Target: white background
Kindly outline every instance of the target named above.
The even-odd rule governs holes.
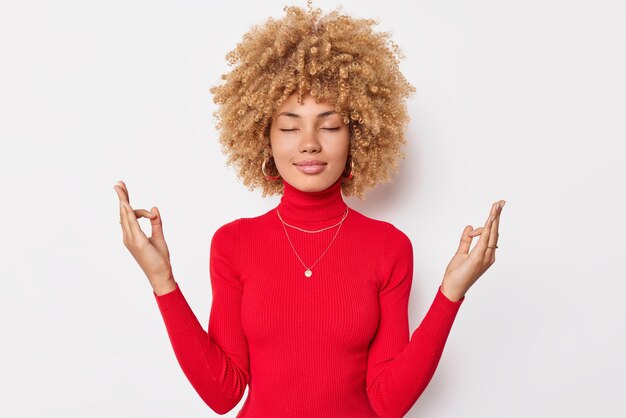
[[[625,332],[624,215],[626,72],[626,5],[618,0],[438,1],[384,2],[344,0],[343,11],[357,17],[380,18],[379,30],[390,30],[406,56],[400,67],[418,91],[410,101],[407,155],[395,180],[370,192],[364,202],[348,197],[347,204],[369,216],[391,222],[410,236],[415,251],[415,273],[410,302],[410,331],[415,330],[429,307],[465,225],[482,226],[494,200],[507,200],[501,216],[497,261],[467,293],[432,382],[407,416],[424,418],[491,417],[624,417]],[[115,182],[125,180],[135,208],[160,207],[174,273],[196,315],[206,329],[211,302],[207,255],[212,232],[232,219],[259,215],[278,204],[278,197],[264,199],[243,187],[219,150],[212,112],[216,109],[208,90],[228,68],[225,57],[251,25],[283,14],[285,1],[19,1],[0,1],[0,174],[2,189],[0,246],[1,276],[0,415],[7,417],[217,417],[200,399],[179,369],[148,281],[122,242]],[[328,12],[340,3],[318,0],[314,5]],[[226,416],[235,417],[243,401]],[[149,233],[149,221],[142,219],[142,228]]]

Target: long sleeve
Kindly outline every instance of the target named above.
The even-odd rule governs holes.
[[[209,321],[208,332],[205,332],[183,295],[178,284],[175,290],[159,296],[153,293],[164,321],[167,332],[180,367],[191,384],[206,404],[218,414],[225,414],[236,406],[242,398],[250,378],[248,344],[242,328],[240,314],[242,291],[239,275],[240,258],[239,251],[239,224],[237,220],[222,226],[215,232],[211,241],[209,261],[209,271],[213,298]]]
[[[429,310],[409,341],[408,304],[412,282],[413,268],[413,251],[410,239],[390,223],[383,244],[384,257],[380,270],[382,281],[379,290],[380,318],[377,332],[368,350],[368,366],[366,379],[367,393],[372,407],[380,418],[399,418],[404,416],[412,407],[429,383],[439,362],[449,333],[459,308],[465,297],[457,302],[450,301],[439,289]]]

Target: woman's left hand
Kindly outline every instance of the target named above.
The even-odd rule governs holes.
[[[498,230],[500,214],[505,201],[501,200],[493,204],[490,214],[484,226],[474,230],[471,225],[465,226],[458,250],[447,267],[441,287],[442,293],[449,299],[456,302],[463,298],[466,292],[495,261],[495,249],[498,239]],[[470,253],[469,250],[473,237],[480,235],[479,240]]]

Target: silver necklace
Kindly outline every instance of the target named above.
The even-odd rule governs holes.
[[[277,209],[276,211],[281,222],[286,235],[291,246],[295,254],[305,268],[304,276],[308,277],[312,277],[312,269],[320,260],[326,253],[334,241],[337,236],[342,225],[349,211],[349,208],[346,208],[346,213],[340,222],[335,225],[331,227],[339,225],[339,227],[329,245],[319,258],[309,267],[307,267],[298,254],[289,236],[285,227],[286,223],[285,224]],[[322,231],[311,231],[303,230],[305,232],[317,232]],[[323,228],[322,230],[328,229],[332,227]],[[296,227],[295,228],[302,230]]]

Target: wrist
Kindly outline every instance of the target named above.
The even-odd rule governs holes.
[[[166,276],[159,278],[155,278],[152,280],[150,280],[153,290],[158,296],[168,293],[176,289],[177,285],[174,278],[171,273]]]
[[[173,279],[171,282],[160,284],[157,286],[153,286],[153,290],[156,295],[159,296],[169,293],[173,291],[177,288],[177,284]]]
[[[461,300],[465,295],[465,291],[464,291],[448,284],[444,281],[440,286],[442,294],[452,302],[457,302]]]

